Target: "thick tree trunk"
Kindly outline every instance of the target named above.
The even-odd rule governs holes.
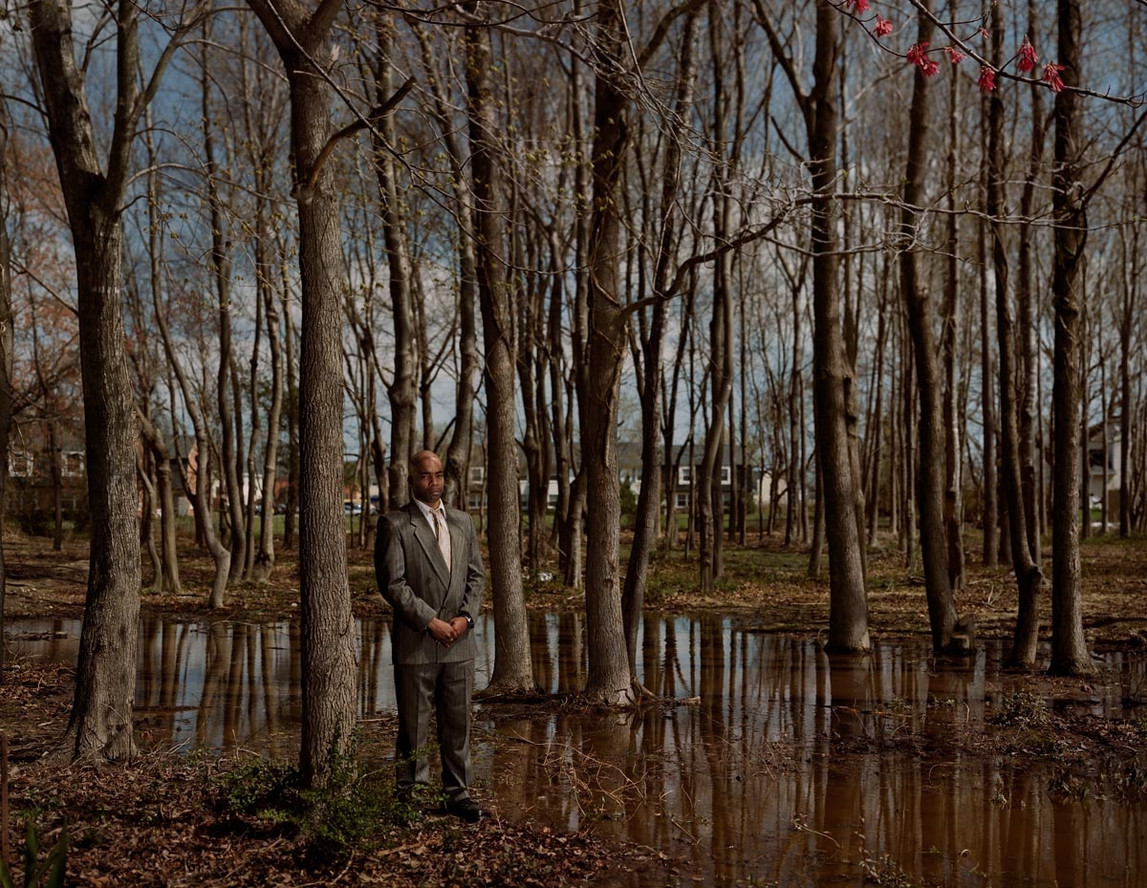
[[[476,268],[486,356],[485,375],[487,398],[487,489],[489,500],[488,534],[495,619],[495,664],[486,693],[508,693],[534,690],[521,572],[520,512],[515,438],[515,346],[512,304],[504,272],[501,163],[495,141],[498,125],[487,76],[491,65],[489,28],[471,26],[464,35],[468,102],[468,111],[475,206]],[[476,13],[483,4],[470,3],[470,10]]]
[[[1052,564],[1052,643],[1051,672],[1063,675],[1081,675],[1093,672],[1082,624],[1082,585],[1079,543],[1079,429],[1073,418],[1078,415],[1080,396],[1080,315],[1084,304],[1077,277],[1087,236],[1087,222],[1083,195],[1081,163],[1083,144],[1080,128],[1079,97],[1072,88],[1079,84],[1081,12],[1078,0],[1058,0],[1058,63],[1063,65],[1062,78],[1066,88],[1057,93],[1055,101],[1055,162],[1053,170],[1054,249],[1052,292],[1055,316],[1053,407],[1055,415],[1054,454],[1057,470],[1053,481]]]
[[[264,0],[249,2],[271,37],[284,63],[291,99],[291,146],[295,163],[302,306],[300,365],[300,501],[307,519],[301,523],[299,540],[302,695],[301,781],[306,786],[322,786],[329,781],[336,759],[350,751],[356,716],[355,631],[346,571],[347,557],[342,503],[343,431],[342,309],[346,276],[342,251],[338,193],[333,165],[317,165],[334,131],[330,121],[331,87],[314,67],[333,58],[327,35],[341,4],[325,3],[315,11],[293,0],[279,0],[273,7]]]
[[[137,78],[140,61],[136,6],[126,3],[115,9],[117,48],[117,113],[110,137],[106,173],[96,155],[96,141],[84,93],[83,73],[73,58],[71,7],[52,0],[39,0],[30,6],[33,48],[75,251],[91,533],[87,599],[77,665],[75,695],[67,734],[77,758],[120,760],[133,753],[132,724],[140,583],[140,568],[132,386],[127,367],[121,291],[123,234],[122,209],[136,125],[150,95],[139,93]],[[156,78],[171,55],[165,51],[157,61]]]

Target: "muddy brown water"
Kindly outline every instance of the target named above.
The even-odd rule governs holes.
[[[648,615],[642,627],[638,669],[643,685],[666,702],[607,717],[570,707],[516,707],[479,703],[475,706],[475,794],[505,818],[527,817],[562,829],[586,829],[651,847],[682,863],[672,884],[711,886],[771,885],[1120,886],[1147,888],[1147,804],[1095,790],[1069,797],[1048,792],[1058,776],[1056,762],[1016,755],[968,756],[951,742],[957,733],[982,726],[992,704],[1020,686],[999,668],[1002,648],[990,642],[966,662],[933,660],[926,640],[878,642],[866,657],[828,657],[815,639],[763,633],[724,618]],[[293,759],[301,707],[298,627],[291,623],[181,622],[153,615],[142,619],[135,714],[142,741],[228,753],[242,749]],[[531,619],[531,650],[538,686],[551,694],[575,693],[584,685],[587,669],[584,618],[576,613],[536,615]],[[1059,704],[1096,716],[1142,718],[1147,672],[1144,656],[1111,654],[1085,699]],[[359,708],[364,730],[378,730],[375,716],[394,710],[388,622],[373,620],[359,623]],[[6,635],[11,653],[74,663],[80,628],[77,620],[8,620]],[[493,622],[479,621],[478,688],[493,670]],[[664,873],[634,874],[629,884],[641,888],[666,884]]]

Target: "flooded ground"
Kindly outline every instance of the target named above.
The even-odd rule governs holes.
[[[503,818],[527,817],[565,829],[587,829],[646,845],[682,861],[681,883],[711,886],[792,885],[1147,886],[1147,802],[1115,793],[1102,779],[1083,786],[1056,765],[1071,755],[1070,738],[1027,730],[1022,744],[985,755],[969,755],[960,740],[1009,708],[1040,709],[1021,690],[1021,680],[1000,671],[1001,648],[991,642],[970,660],[936,661],[925,640],[882,643],[865,657],[828,657],[814,639],[769,634],[723,618],[649,615],[643,626],[639,674],[657,701],[610,717],[568,706],[476,705],[476,794]],[[295,756],[300,703],[297,626],[288,623],[176,622],[151,614],[142,622],[136,713],[141,739],[155,745],[228,752],[247,748],[290,759]],[[549,695],[573,694],[585,683],[584,622],[576,612],[535,616],[530,630],[537,683]],[[1097,680],[1045,706],[1069,710],[1081,719],[1143,718],[1147,665],[1143,655],[1110,655]],[[380,730],[372,718],[394,708],[387,621],[375,620],[360,623],[360,713],[365,731]],[[74,663],[79,621],[11,620],[6,627],[12,652]],[[479,688],[493,669],[493,626],[480,623]]]

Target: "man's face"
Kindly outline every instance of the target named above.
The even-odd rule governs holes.
[[[436,507],[440,501],[444,487],[444,470],[441,462],[436,456],[428,455],[415,462],[411,479],[413,494],[416,499],[432,507]]]

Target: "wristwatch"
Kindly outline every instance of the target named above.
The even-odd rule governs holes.
[[[475,623],[474,620],[470,614],[466,612],[460,612],[459,616],[465,618],[468,624],[468,629],[473,631]]]

